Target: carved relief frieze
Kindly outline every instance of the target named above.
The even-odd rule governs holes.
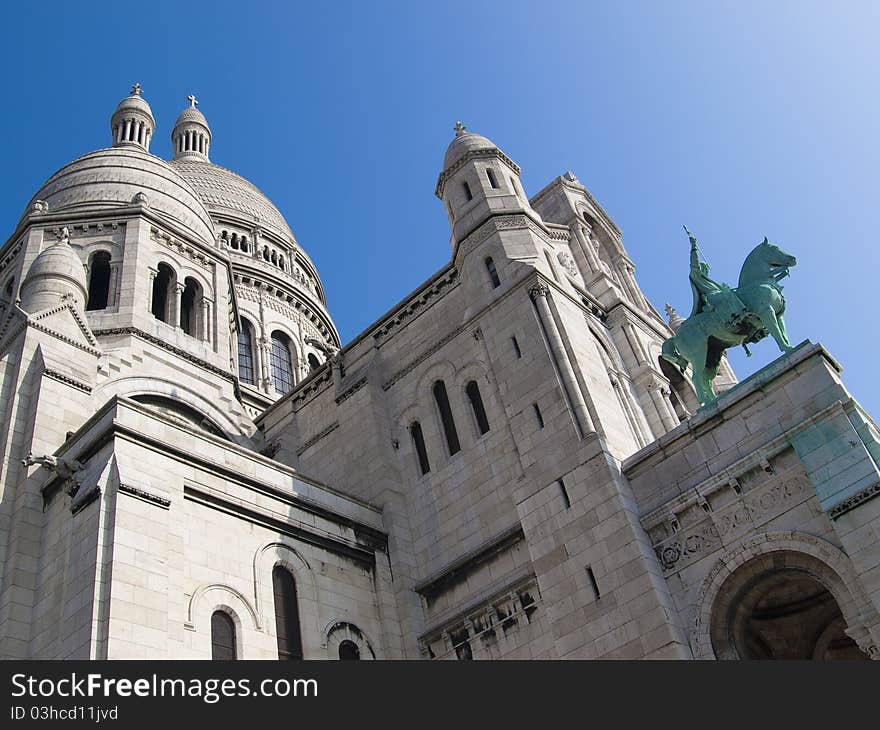
[[[210,271],[215,265],[215,261],[197,249],[161,230],[154,226],[150,227],[150,238],[176,253],[185,257],[201,267]]]
[[[810,497],[813,493],[807,476],[799,467],[780,474],[758,468],[761,478],[733,480],[719,489],[729,490],[730,499],[719,510],[712,507],[713,494],[703,495],[696,487],[691,504],[683,508],[669,509],[664,519],[655,512],[647,529],[656,554],[666,574],[673,573],[754,531]],[[740,485],[752,483],[749,491],[743,491]]]

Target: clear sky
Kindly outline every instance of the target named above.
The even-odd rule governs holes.
[[[820,341],[844,364],[844,382],[873,415],[880,417],[880,397],[875,386],[878,349],[875,318],[880,147],[880,3],[874,2],[538,2],[163,2],[117,2],[20,2],[5,8],[0,50],[2,99],[0,227],[8,237],[31,196],[54,170],[78,155],[109,144],[109,116],[135,80],[141,83],[159,127],[151,151],[170,159],[170,128],[192,92],[213,129],[212,161],[238,171],[270,195],[318,267],[342,341],[348,341],[450,259],[448,224],[433,189],[457,118],[494,141],[522,167],[524,188],[532,195],[566,169],[574,172],[620,226],[643,290],[660,311],[667,300],[686,316],[691,302],[687,279],[688,244],[681,223],[693,229],[716,278],[735,283],[743,257],[765,236],[799,258],[786,285],[790,339]],[[770,338],[753,347],[753,359],[732,352],[732,365],[742,378],[779,355]]]

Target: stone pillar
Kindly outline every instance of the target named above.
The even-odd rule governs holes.
[[[647,386],[652,400],[663,425],[669,430],[675,428],[679,422],[669,399],[669,392],[662,383],[655,379],[650,381]]]
[[[129,136],[131,124],[131,120],[127,120],[124,122],[123,137],[123,141],[129,141]]]
[[[203,297],[202,302],[202,340],[210,345],[212,341],[211,335],[212,329],[211,306],[211,301]]]
[[[595,427],[590,416],[585,402],[566,352],[562,338],[547,300],[549,295],[549,289],[543,285],[539,285],[530,289],[530,294],[535,304],[542,325],[550,345],[552,355],[559,369],[561,377],[575,416],[582,438],[588,434],[595,431]]]
[[[185,286],[179,282],[175,282],[172,315],[172,320],[171,325],[180,330],[181,302],[182,294],[185,288]]]
[[[151,268],[149,271],[149,285],[147,293],[148,296],[147,301],[147,311],[152,313],[152,304],[153,296],[154,282],[158,274],[157,270]]]
[[[598,255],[593,247],[583,223],[577,220],[571,227],[583,251],[592,272],[597,273],[602,271],[601,266],[598,259]]]

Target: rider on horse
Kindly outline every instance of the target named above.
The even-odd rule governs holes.
[[[715,312],[722,321],[734,330],[739,329],[747,324],[748,311],[734,292],[728,285],[715,282],[709,275],[710,267],[708,263],[700,260],[700,251],[696,239],[686,226],[683,226],[691,242],[689,278],[693,295],[692,317],[703,312]],[[751,354],[747,346],[742,343],[747,354]],[[751,338],[747,341],[758,341]]]

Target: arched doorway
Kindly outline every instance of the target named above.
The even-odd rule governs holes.
[[[825,582],[829,568],[812,556],[789,551],[779,551],[747,561],[726,578],[713,603],[710,627],[711,644],[717,659],[749,659],[806,660],[869,659],[845,632],[846,622],[836,598]]]

